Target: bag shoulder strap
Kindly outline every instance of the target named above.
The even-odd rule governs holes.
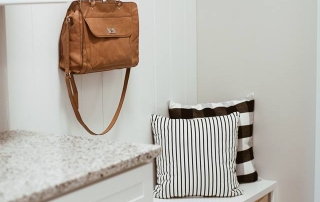
[[[112,119],[108,126],[103,132],[99,133],[95,133],[91,130],[89,128],[84,122],[81,116],[79,111],[78,98],[78,93],[75,81],[72,73],[66,74],[66,82],[70,101],[75,115],[79,123],[84,127],[86,131],[92,135],[103,135],[110,131],[111,129],[114,125],[120,113],[124,100],[126,92],[131,68],[127,68],[126,71],[123,87],[122,92],[118,106]]]
[[[127,88],[131,68],[127,68],[126,71],[123,87],[121,96],[118,105],[117,109],[111,121],[108,126],[103,132],[99,133],[95,133],[91,130],[89,128],[84,122],[80,114],[79,110],[78,97],[78,93],[75,81],[73,75],[74,74],[70,71],[69,46],[69,17],[67,17],[65,21],[66,33],[65,41],[66,45],[66,49],[64,52],[64,56],[66,60],[64,66],[65,66],[65,70],[66,76],[65,78],[69,97],[74,113],[79,123],[83,126],[86,131],[92,135],[103,135],[110,131],[114,125],[120,113],[124,100]]]

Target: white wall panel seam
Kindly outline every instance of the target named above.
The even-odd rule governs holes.
[[[31,47],[32,55],[32,61],[31,59],[32,65],[32,74],[35,75],[35,66],[34,55],[35,51],[34,40],[34,18],[33,11],[34,13],[33,5],[30,6],[31,12],[31,20],[32,18],[31,27],[31,33],[32,49]],[[35,81],[36,80],[32,79],[32,92],[33,105],[30,106],[34,112],[34,105],[36,98],[35,85]],[[32,126],[33,126],[32,129],[34,129],[33,127],[36,127],[35,118],[34,116],[30,114],[28,115],[31,115]]]
[[[5,100],[6,116],[7,117],[6,124],[6,130],[9,130],[10,122],[9,104],[9,95],[8,97],[9,93],[8,80],[8,72],[7,59],[7,55],[5,55],[5,64],[6,64],[5,68],[4,72],[5,70],[5,84],[7,84],[3,87],[5,87],[6,98]],[[5,43],[5,48],[7,45],[5,41]],[[3,33],[6,34],[6,31]],[[4,11],[5,13],[5,8]],[[4,21],[5,23],[5,20]],[[6,39],[6,36],[5,37]]]
[[[172,32],[170,35],[170,51],[169,49],[170,56],[170,60],[169,58],[170,64],[170,78],[169,76],[170,82],[169,80],[170,84],[170,91],[169,96],[170,94],[170,98],[171,100],[173,95],[171,94],[173,93],[172,90],[172,83],[173,85],[172,78]],[[170,1],[169,6],[170,23],[170,28],[172,28],[172,1]]]
[[[186,53],[187,54],[185,66],[186,70],[186,93],[187,91],[186,99],[186,103],[197,103],[197,49],[197,45],[196,16],[196,9],[195,11],[197,1],[195,0],[186,0],[185,10],[186,8],[185,14],[186,40],[185,45],[189,45],[185,47]],[[194,73],[194,69],[196,70]]]
[[[139,85],[138,92],[138,104],[137,102],[139,109],[141,109],[142,106],[143,108],[142,103],[144,102],[141,102],[141,87],[140,89],[141,83],[141,78],[140,80],[141,76],[142,78],[141,71],[137,71],[139,72],[138,77],[139,78],[138,81],[138,87]],[[141,119],[142,121],[141,116],[142,114],[141,110],[139,110],[138,111],[139,114],[137,120],[138,118],[138,131],[139,131],[138,135],[139,137],[139,141],[143,140],[142,139],[141,135],[142,137]]]
[[[154,72],[155,86],[154,103],[154,110],[155,114],[158,114],[157,103],[158,105],[157,96],[157,59],[156,42],[157,37],[156,30],[156,1],[154,0],[153,14],[154,26],[153,25],[154,33],[154,46],[153,44],[154,48],[154,67],[155,71]]]
[[[61,106],[60,106],[56,109],[58,110],[57,112],[58,116],[56,121],[57,121],[57,127],[58,127],[57,131],[62,131],[61,121],[60,123],[59,118],[60,116],[61,118]],[[57,34],[56,37],[57,37],[56,39],[59,44],[59,33],[60,35],[59,29],[58,20],[56,20],[55,23],[55,29]],[[55,11],[56,15],[55,19],[60,19],[59,18],[59,14],[58,16],[59,12],[58,11],[59,5],[56,5],[55,8],[56,8]],[[57,98],[59,98],[58,100],[58,104],[59,103],[61,99],[59,95],[58,96]],[[59,74],[59,70],[57,71],[58,73]],[[58,86],[59,88],[61,87],[59,86]],[[62,92],[60,91],[59,91],[60,93]],[[58,63],[59,65],[59,60]],[[58,52],[57,54],[59,54]],[[59,75],[58,76],[59,79]]]
[[[184,24],[183,22],[184,30],[184,54],[185,60],[183,61],[184,73],[184,103],[187,104],[187,71],[186,67],[187,53],[186,42],[187,44],[187,37],[186,22],[187,24],[186,19],[187,19],[186,16],[188,14],[186,8],[186,2],[185,0],[183,5],[184,7],[183,11],[184,9]]]
[[[1,56],[0,57],[3,60],[1,64],[0,65],[4,65],[4,67],[0,67],[1,68],[3,68],[3,71],[4,75],[2,75],[3,88],[4,98],[1,98],[4,100],[4,104],[3,109],[5,109],[5,115],[1,118],[5,118],[4,123],[5,121],[4,128],[1,130],[7,130],[9,129],[10,121],[9,112],[9,108],[8,103],[9,105],[8,94],[8,79],[7,60],[6,47],[7,49],[6,40],[6,29],[4,29],[1,34],[3,38],[1,40],[2,47],[0,47],[2,49],[0,50],[3,55]],[[5,6],[1,7],[0,6],[1,22],[1,26],[2,26],[6,27],[5,12]]]
[[[32,57],[33,55],[32,62],[32,67],[33,75],[37,74],[36,73],[35,68],[35,52],[34,35],[34,11],[33,7],[34,7],[32,4],[31,9],[31,15],[32,23],[31,21],[32,33]],[[36,103],[36,90],[35,79],[32,79],[33,90],[32,94],[33,94],[33,106],[32,104],[33,111],[35,111],[35,107],[34,103]],[[36,126],[39,125],[35,123],[36,118],[35,120],[34,113],[32,116],[32,121],[35,122],[31,125]]]
[[[316,95],[316,123],[319,123],[320,119],[320,1],[318,0],[317,3],[317,80],[317,85],[316,90],[317,88]],[[315,145],[315,170],[314,191],[314,202],[316,202],[320,201],[320,175],[318,171],[319,171],[320,167],[320,125],[316,124]]]
[[[103,118],[102,124],[103,122],[102,126],[105,127],[106,124],[105,117],[104,111],[105,113],[104,106],[104,95],[103,97],[104,89],[104,75],[105,74],[101,73],[101,82],[102,80],[101,84],[102,82],[101,89],[101,95],[102,93],[101,100],[102,98],[101,102],[101,106],[102,120]],[[103,129],[104,131],[104,128]]]
[[[78,93],[80,92],[80,95],[78,94],[78,100],[80,100],[80,104],[78,101],[78,107],[81,114],[81,110],[83,109],[83,88],[82,90],[83,82],[83,78],[82,80],[83,76],[82,75],[78,76],[80,77],[80,89],[79,91],[79,86],[77,86]],[[81,128],[81,135],[83,136],[87,134],[87,133],[83,127],[81,127],[80,123],[77,122],[79,128],[80,126]]]

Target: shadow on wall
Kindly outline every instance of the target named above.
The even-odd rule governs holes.
[[[6,39],[5,18],[5,10],[4,6],[0,6],[0,98],[1,96],[0,103],[0,131],[4,131],[8,130],[8,100],[7,75],[7,61],[6,56],[7,58],[6,51]]]

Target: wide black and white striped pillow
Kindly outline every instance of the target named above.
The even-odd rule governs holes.
[[[238,188],[239,184],[237,180],[236,171],[237,137],[239,117],[239,111],[229,115],[205,118],[191,119],[172,119],[156,115],[152,115],[151,122],[155,143],[162,146],[162,151],[160,156],[156,158],[157,170],[157,184],[154,191],[154,197],[159,198],[185,197],[188,196],[205,196],[228,197],[241,195],[244,192]]]
[[[189,119],[196,118],[211,117],[225,115],[232,113],[237,111],[240,112],[240,120],[238,134],[238,150],[236,164],[237,162],[236,170],[238,178],[238,183],[245,183],[254,182],[258,180],[258,174],[255,168],[254,164],[253,141],[254,108],[254,95],[252,92],[243,99],[214,103],[205,103],[194,105],[184,105],[170,101],[169,104],[169,110],[170,118],[175,119]]]

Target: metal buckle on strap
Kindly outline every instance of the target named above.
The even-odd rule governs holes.
[[[91,7],[94,7],[96,3],[96,1],[94,0],[89,0],[90,4],[91,2]],[[80,1],[81,1],[82,0],[80,0]]]
[[[115,2],[117,5],[119,9],[120,9],[120,8],[122,5],[122,1],[120,0],[115,0]]]

